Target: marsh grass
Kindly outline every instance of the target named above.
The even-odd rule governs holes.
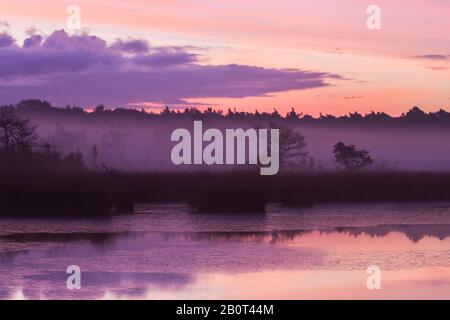
[[[0,178],[0,216],[27,217],[46,217],[75,218],[80,217],[99,218],[108,217],[114,214],[133,212],[135,203],[142,202],[188,202],[196,212],[213,213],[219,212],[246,213],[264,212],[266,202],[277,202],[287,206],[303,207],[321,203],[400,201],[405,202],[450,201],[450,173],[416,172],[335,172],[282,174],[275,176],[261,176],[256,172],[224,172],[218,173],[204,172],[100,173],[87,172],[75,174],[2,174]]]

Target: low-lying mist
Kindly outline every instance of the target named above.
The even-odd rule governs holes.
[[[171,132],[178,128],[185,128],[192,131],[194,120],[182,118],[178,119],[118,117],[83,117],[46,115],[21,112],[20,116],[29,118],[38,126],[37,130],[42,140],[51,143],[60,153],[68,153],[78,150],[83,154],[87,166],[136,171],[171,170],[193,170],[206,167],[191,165],[178,167],[172,164],[170,157],[171,150],[175,143],[170,141]],[[349,144],[354,144],[359,148],[368,150],[375,161],[373,168],[383,170],[450,171],[450,128],[426,126],[392,126],[374,125],[368,126],[354,125],[306,124],[284,123],[279,125],[292,127],[306,138],[308,154],[322,170],[335,170],[332,151],[334,145],[339,141]],[[267,127],[270,121],[221,119],[202,119],[204,128],[217,128],[223,130],[227,128],[248,128],[260,126]]]

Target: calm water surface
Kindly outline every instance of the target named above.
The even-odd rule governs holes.
[[[72,220],[68,221],[0,219],[0,299],[131,299],[307,299],[323,298],[328,299],[353,298],[357,299],[404,298],[450,298],[450,203],[414,204],[388,204],[325,205],[307,209],[289,209],[271,205],[264,215],[204,215],[191,213],[187,206],[176,204],[138,206],[138,214],[115,217],[109,220]],[[67,290],[66,285],[66,267],[77,264],[82,270],[80,290]],[[366,284],[368,276],[365,269],[376,264],[381,270],[381,290],[369,290]]]

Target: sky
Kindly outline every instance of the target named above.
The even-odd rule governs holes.
[[[275,107],[283,114],[293,107],[296,111],[313,115],[379,111],[398,116],[416,104],[426,111],[450,108],[450,2],[446,0],[372,0],[326,0],[318,1],[296,0],[125,0],[44,0],[38,1],[16,0],[12,1],[0,0],[0,103],[14,103],[23,98],[42,98],[57,106],[74,105],[90,108],[102,103],[108,106],[141,107],[158,110],[165,105],[180,108],[192,106],[251,111],[272,111]],[[80,30],[72,30],[66,21],[74,16],[66,10],[70,4],[80,7]],[[366,10],[372,4],[380,9],[380,29],[370,30],[366,21],[373,15]]]

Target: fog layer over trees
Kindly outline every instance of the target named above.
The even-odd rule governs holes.
[[[184,170],[207,169],[209,166],[176,166],[171,163],[170,156],[171,150],[175,143],[170,141],[171,132],[178,128],[186,128],[192,130],[194,120],[202,120],[205,128],[216,128],[220,129],[235,128],[276,127],[294,131],[288,135],[295,138],[302,148],[297,150],[302,166],[296,166],[296,170],[336,170],[337,166],[334,160],[333,147],[339,142],[355,146],[359,149],[368,151],[373,161],[372,168],[386,170],[417,170],[450,171],[450,114],[443,110],[432,113],[425,113],[419,107],[414,107],[400,117],[395,118],[383,113],[373,113],[362,115],[356,113],[340,117],[324,115],[318,118],[313,118],[293,110],[286,115],[281,115],[276,111],[269,113],[247,113],[234,111],[222,112],[211,109],[200,111],[194,108],[178,111],[167,108],[160,114],[137,110],[121,109],[109,110],[103,106],[97,107],[94,112],[89,113],[77,107],[55,108],[46,102],[37,100],[26,100],[14,105],[0,107],[0,112],[13,112],[18,119],[29,120],[25,129],[35,126],[41,148],[47,144],[57,150],[63,156],[80,153],[86,166],[95,169],[114,169],[143,171],[160,170]],[[35,145],[37,140],[33,136],[33,141],[28,141]]]

